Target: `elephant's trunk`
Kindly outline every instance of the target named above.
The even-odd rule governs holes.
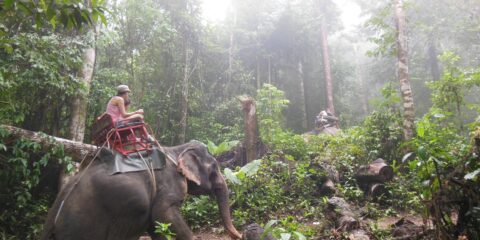
[[[215,193],[218,205],[223,223],[229,234],[232,238],[237,239],[241,239],[241,234],[237,231],[233,225],[230,213],[230,209],[228,201],[228,196],[229,194],[227,186],[225,181],[222,177],[221,182],[223,182],[219,184],[218,188],[216,188]]]

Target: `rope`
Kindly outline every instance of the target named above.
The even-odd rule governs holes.
[[[156,180],[154,172],[154,168],[153,167],[152,162],[150,162],[150,167],[147,163],[146,160],[145,160],[140,152],[137,152],[140,157],[144,163],[147,168],[147,170],[151,178],[152,182],[153,192],[152,196],[155,196],[156,194],[157,189],[156,186]],[[128,156],[127,157],[130,159]]]
[[[54,220],[54,224],[56,224],[57,221],[62,209],[65,202],[68,198],[73,190],[80,181],[85,174],[87,170],[91,165],[94,161],[100,152],[100,151],[108,142],[108,140],[113,132],[114,132],[114,129],[112,129],[107,133],[107,137],[105,141],[102,145],[101,147],[97,148],[96,152],[94,156],[91,160],[87,166],[82,172],[78,179],[67,193],[64,199],[63,199],[57,212]],[[88,155],[88,154],[86,154],[80,163],[80,165],[81,167]]]
[[[165,150],[163,146],[161,146],[157,140],[153,137],[154,142],[158,147],[161,152],[164,153],[167,158],[168,159],[174,163],[176,167],[177,165],[178,167],[178,164],[176,160]],[[146,124],[145,124],[149,129],[151,134],[152,133],[153,135],[153,131],[150,125]]]
[[[90,162],[87,166],[82,172],[78,179],[74,184],[70,190],[68,192],[65,197],[62,201],[58,211],[57,212],[57,213],[54,220],[54,224],[56,224],[57,221],[62,209],[63,209],[64,202],[67,200],[73,190],[80,181],[85,174],[87,169],[89,168],[96,158],[100,152],[100,149],[104,147],[107,141],[101,146],[101,147],[97,149],[96,153]],[[85,155],[85,156],[81,163],[82,164],[84,160],[85,160],[87,155]]]

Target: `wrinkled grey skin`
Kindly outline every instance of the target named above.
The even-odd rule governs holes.
[[[40,239],[93,240],[137,240],[142,233],[148,231],[153,240],[165,239],[154,233],[154,225],[156,221],[164,223],[171,223],[170,229],[176,234],[176,239],[183,240],[193,240],[193,234],[180,214],[180,207],[187,194],[202,195],[208,194],[216,197],[222,220],[229,234],[234,238],[240,238],[241,236],[232,224],[228,202],[228,191],[226,183],[221,173],[216,160],[208,152],[205,146],[197,141],[174,147],[165,148],[168,153],[178,157],[178,166],[167,159],[165,169],[155,171],[157,192],[153,194],[151,178],[147,171],[109,175],[101,165],[95,162],[88,168],[78,184],[74,186],[81,173],[77,175],[62,189],[48,214],[43,233]],[[62,201],[69,190],[75,187],[66,201],[54,225],[54,220]]]

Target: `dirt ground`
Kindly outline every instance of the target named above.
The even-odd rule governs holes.
[[[377,221],[378,228],[381,229],[385,230],[386,229],[390,229],[393,224],[394,224],[402,218],[404,218],[414,223],[415,225],[420,226],[431,223],[429,221],[425,222],[424,222],[423,218],[419,215],[414,215],[405,213],[401,213],[396,216],[383,217]]]
[[[231,240],[231,238],[226,233],[222,234],[215,233],[204,231],[200,231],[202,232],[196,232],[195,235],[195,239],[198,240]],[[151,240],[151,238],[149,237],[142,237],[138,240]]]

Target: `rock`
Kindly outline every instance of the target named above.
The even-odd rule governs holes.
[[[253,223],[245,227],[242,239],[247,240],[275,240],[271,234],[268,234],[262,238],[264,233],[264,229],[262,227],[255,223]]]

